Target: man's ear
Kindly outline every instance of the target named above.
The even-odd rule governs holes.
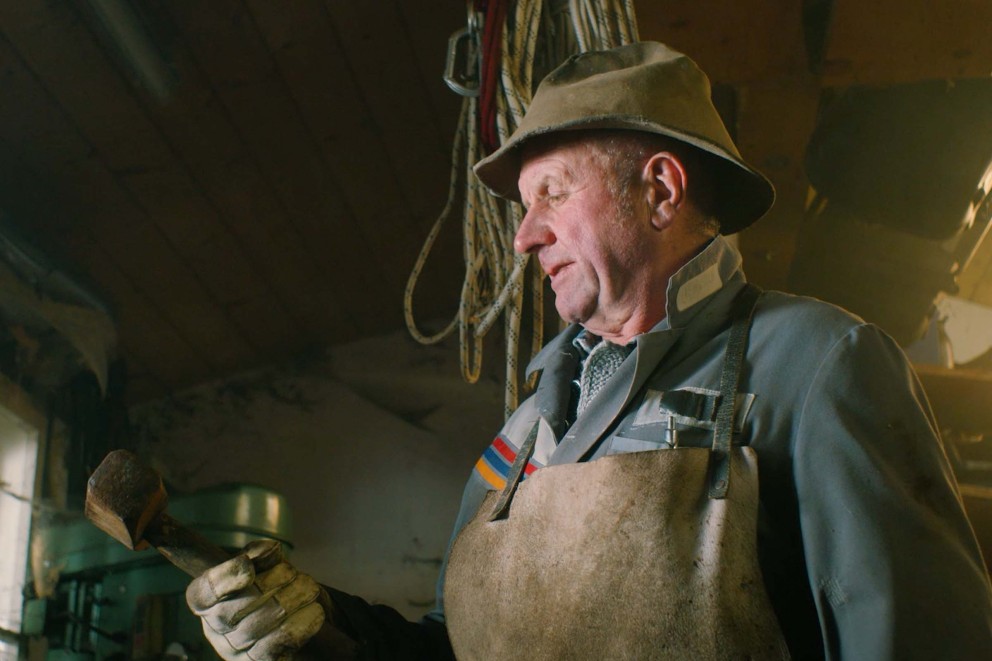
[[[671,224],[686,198],[687,175],[684,164],[676,155],[670,152],[660,152],[653,155],[645,164],[643,174],[647,185],[648,203],[651,209],[651,223],[658,229],[663,229]]]

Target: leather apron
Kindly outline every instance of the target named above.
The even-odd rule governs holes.
[[[756,453],[749,447],[731,446],[738,383],[757,291],[749,286],[739,298],[721,375],[721,391],[712,448],[677,448],[608,456],[589,462],[545,467],[519,481],[537,436],[535,427],[521,449],[502,493],[489,493],[475,518],[461,531],[451,550],[445,583],[445,613],[450,640],[458,660],[539,659],[781,659],[790,656],[764,588],[756,552],[758,481]]]

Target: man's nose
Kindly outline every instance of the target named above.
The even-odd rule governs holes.
[[[535,252],[544,246],[553,244],[556,239],[554,234],[543,217],[532,208],[524,216],[516,233],[513,244],[516,252],[521,253]]]

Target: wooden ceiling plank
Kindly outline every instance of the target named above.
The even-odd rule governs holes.
[[[238,320],[248,329],[249,335],[266,353],[266,363],[274,363],[291,357],[310,347],[302,346],[299,341],[300,333],[283,315],[268,314],[269,301],[263,297],[244,297],[243,299],[228,306],[228,310],[232,317]],[[321,347],[326,343],[320,342]],[[315,335],[315,340],[320,337]]]
[[[10,43],[0,34],[0,82],[3,92],[0,96],[0,127],[6,135],[16,138],[19,145],[34,144],[42,151],[59,155],[59,161],[54,163],[56,172],[60,162],[69,162],[87,158],[92,151],[92,146],[85,142],[65,121],[60,108],[44,93],[10,48]]]
[[[298,109],[287,92],[262,39],[251,27],[243,4],[226,0],[204,3],[191,0],[179,0],[161,6],[182,29],[185,42],[265,173],[296,226],[305,238],[308,249],[314,251],[327,276],[335,279],[342,307],[354,324],[371,306],[373,310],[380,302],[366,293],[378,291],[361,258],[368,254],[369,248],[357,227],[355,218],[322,160],[319,150],[305,130]]]
[[[270,323],[260,319],[245,325],[243,315],[238,319],[230,317],[242,334],[263,355],[268,355],[268,347],[291,345],[291,338],[282,331],[295,327],[293,334],[301,340],[301,346],[307,345],[309,337],[328,327],[343,326],[340,334],[355,337],[339,314],[334,314],[336,292],[328,292],[327,286],[321,289],[327,295],[317,302],[309,291],[320,274],[309,276],[297,268],[308,261],[298,238],[295,242],[286,241],[288,237],[277,229],[265,231],[266,237],[249,245],[241,238],[246,232],[235,234],[226,223],[214,226],[214,232],[210,237],[196,229],[207,226],[203,215],[209,211],[199,204],[199,192],[189,190],[183,178],[161,186],[161,208],[169,210],[170,222],[162,225],[163,232],[172,242],[188,239],[183,233],[188,229],[196,240],[185,243],[179,251],[184,257],[184,261],[204,284],[221,308],[226,310],[248,298],[265,298],[267,304],[256,309],[264,309],[267,316],[280,317],[280,322]],[[173,173],[143,173],[132,177],[142,179],[146,193],[156,179],[168,180]],[[266,338],[260,334],[260,328],[280,328],[280,335]],[[326,308],[329,312],[316,315],[320,329],[313,329],[315,312]],[[221,212],[211,203],[211,215]],[[277,248],[294,248],[290,251],[277,252]],[[176,195],[175,203],[168,199],[167,195]],[[167,208],[178,203],[178,208]]]
[[[372,0],[365,2],[343,2],[324,0],[324,5],[347,59],[348,67],[392,156],[390,160],[396,169],[414,218],[421,219],[434,217],[441,209],[447,188],[447,176],[438,179],[434,173],[450,171],[450,140],[451,126],[442,126],[426,98],[421,79],[409,42],[392,43],[391,39],[403,34],[403,24],[392,0]],[[413,150],[408,146],[415,143],[424,144],[424,149]]]
[[[222,237],[205,243],[190,250],[190,263],[197,273],[202,273],[208,278],[219,302],[225,307],[236,305],[247,299],[262,298],[266,299],[270,309],[275,305],[267,286],[256,278],[250,264],[243,259],[243,255],[234,243]],[[276,316],[287,317],[281,309]]]
[[[146,297],[137,291],[104,250],[92,237],[90,228],[75,216],[83,209],[78,205],[71,205],[73,213],[55,213],[36,205],[33,200],[26,208],[18,208],[18,215],[9,221],[27,235],[32,245],[71,277],[78,272],[85,272],[85,284],[95,290],[98,296],[107,300],[113,310],[119,337],[119,354],[125,357],[129,372],[135,364],[141,365],[149,359],[153,364],[161,361],[168,368],[164,376],[150,368],[149,383],[157,383],[161,387],[149,389],[156,395],[167,394],[169,385],[186,384],[188,380],[217,374],[208,364]],[[13,174],[25,178],[28,186],[49,177],[39,174],[5,135],[0,135],[0,160],[4,182],[10,182]],[[93,159],[82,159],[74,163],[60,164],[72,174],[72,165],[80,166]],[[9,126],[3,121],[5,113],[0,109],[0,133]],[[74,140],[60,139],[60,143],[71,144]],[[63,193],[57,196],[64,199],[69,196]],[[127,397],[134,398],[130,390]]]
[[[118,187],[113,185],[109,174],[96,157],[92,148],[65,117],[61,108],[42,88],[5,38],[0,38],[0,57],[5,63],[5,94],[0,97],[0,139],[3,151],[23,164],[22,169],[34,171],[30,176],[54,188],[62,199],[63,212],[60,216],[44,214],[18,219],[20,223],[36,230],[37,239],[46,244],[60,243],[66,257],[81,265],[88,261],[91,242],[79,243],[84,232],[115,232],[122,224],[148,229],[147,220],[131,206]],[[41,117],[40,123],[20,122],[17,117],[25,114]],[[119,283],[96,279],[99,285],[109,290]],[[67,152],[73,155],[68,159],[63,155]],[[112,212],[107,212],[105,205],[110,205]]]
[[[130,188],[145,191],[144,199],[149,200],[148,190],[153,190],[151,206],[161,216],[168,218],[168,222],[161,225],[172,241],[181,244],[178,251],[189,253],[194,251],[200,254],[190,264],[200,276],[207,275],[203,279],[211,292],[218,297],[221,306],[227,306],[232,302],[244,297],[246,289],[257,296],[261,286],[251,269],[237,269],[244,261],[230,251],[236,242],[227,242],[228,237],[211,241],[210,231],[216,232],[209,218],[205,218],[203,205],[199,203],[197,191],[192,190],[188,180],[173,170],[150,170],[137,168],[120,176],[127,181]],[[256,340],[265,339],[261,346],[266,350],[273,346],[287,346],[289,338],[283,333],[276,337],[262,338],[258,329],[264,327],[277,328],[277,323],[265,326],[256,322],[242,327],[242,332]],[[202,247],[208,243],[224,251],[224,259],[213,259],[203,255]],[[265,307],[269,315],[281,315],[280,304],[269,301]],[[232,273],[240,273],[246,280],[239,285],[231,282]],[[284,264],[282,270],[290,270]],[[324,306],[310,306],[318,309]]]
[[[0,61],[4,61],[3,76],[4,94],[0,96],[0,138],[21,156],[29,169],[34,170],[39,186],[51,189],[52,195],[62,198],[60,202],[70,213],[48,214],[35,219],[47,233],[56,236],[60,227],[78,221],[78,217],[91,215],[96,223],[105,224],[124,222],[145,222],[144,218],[133,218],[122,210],[130,208],[123,191],[119,187],[105,188],[109,175],[93,147],[66,115],[64,110],[51,95],[15,49],[5,34],[0,33]],[[107,207],[122,209],[121,213],[103,213]],[[9,195],[16,196],[20,191],[11,191]]]
[[[174,250],[167,247],[158,227],[145,221],[141,213],[124,200],[109,213],[86,203],[75,205],[71,217],[88,232],[97,232],[93,240],[101,246],[100,253],[118,265],[118,269],[112,273],[121,273],[153,302],[191,344],[212,355],[238,348],[245,352],[250,351],[243,342],[225,332],[218,333],[211,343],[202,344],[201,321],[218,323],[218,316],[222,311],[212,302],[205,300],[205,294],[199,285],[191,281],[194,277],[189,269],[180,264]],[[109,174],[91,158],[76,163],[78,171],[67,171],[75,182],[88,182],[93,191],[117,191],[110,183]],[[66,255],[75,262],[93,268],[89,258],[90,244],[80,242],[78,231],[61,239],[66,248]],[[117,282],[96,279],[99,285],[109,292],[121,290]],[[100,218],[113,217],[116,222],[108,223],[89,222],[87,212]],[[183,311],[198,300],[198,316],[192,317]],[[211,363],[216,372],[232,362],[229,356],[225,362]],[[96,196],[104,201],[113,197],[104,192]]]
[[[823,82],[829,86],[844,86],[856,84],[883,85],[941,79],[988,77],[992,71],[992,41],[989,37],[989,27],[992,23],[992,4],[985,0],[950,0],[939,2],[928,0],[834,0],[834,4],[823,65]]]
[[[304,329],[303,341],[309,344],[320,339],[327,341],[349,341],[358,337],[357,329],[352,319],[342,309],[339,289],[332,278],[327,275],[323,267],[315,263],[313,253],[305,248],[306,241],[290,223],[282,223],[286,212],[277,199],[265,192],[268,183],[260,179],[254,161],[240,159],[227,163],[231,181],[218,182],[212,196],[226,210],[243,241],[246,249],[256,262],[265,265],[268,279],[294,313]],[[231,185],[241,181],[243,185]]]
[[[411,212],[413,205],[409,199],[395,160],[396,147],[388,145],[374,125],[373,111],[365,101],[348,65],[348,57],[336,39],[335,30],[318,0],[306,0],[276,5],[264,0],[247,0],[247,5],[280,73],[329,169],[342,188],[350,208],[358,210],[359,225],[374,255],[376,269],[382,276],[389,295],[386,300],[398,309],[406,279],[415,256],[409,243],[396,241],[396,235],[408,231],[413,223]]]
[[[295,334],[300,334],[296,319],[289,316],[281,298],[274,295],[268,282],[262,279],[251,260],[247,259],[244,250],[228,231],[208,222],[196,191],[189,190],[185,177],[176,177],[174,172],[132,174],[131,177],[143,179],[142,186],[147,192],[151,186],[160,188],[160,208],[172,219],[168,224],[160,225],[162,237],[182,255],[181,266],[188,268],[224,314],[239,330],[239,336],[244,338],[257,356],[252,362],[263,360],[271,346],[284,346],[291,341],[285,333],[267,338],[260,334],[259,328],[296,328]],[[290,324],[274,325],[255,323],[244,324],[244,318],[238,319],[227,313],[232,306],[246,299],[262,297],[267,301],[266,314],[289,320]],[[197,229],[209,226],[214,233],[210,235]],[[187,241],[181,248],[176,245],[177,241]],[[175,197],[175,202],[168,199],[170,195]]]
[[[175,269],[164,277],[159,269],[168,263],[173,253],[167,251],[166,258],[152,256],[134,247],[146,245],[158,230],[155,226],[139,222],[99,226],[84,220],[69,225],[58,238],[47,237],[48,241],[58,240],[68,260],[87,271],[102,290],[106,292],[115,308],[126,312],[133,303],[115,298],[122,291],[127,292],[132,289],[140,291],[146,306],[154,303],[161,319],[160,324],[186,339],[188,346],[207,351],[227,347],[233,340],[222,334],[214,339],[213,346],[204,348],[195,336],[201,332],[199,316],[190,323],[182,324],[183,320],[164,316],[162,310],[171,306],[188,307],[195,304],[192,298],[182,293],[183,280],[192,277],[187,269]],[[74,179],[92,181],[97,190],[106,182],[107,172],[88,159],[74,164],[79,167],[92,166],[80,174],[70,173]],[[201,303],[200,314],[208,319],[218,313],[217,307]],[[122,316],[120,332],[124,337],[132,336],[134,331],[127,326],[131,317]],[[213,376],[218,376],[223,368],[211,358],[202,359],[209,367]],[[101,239],[89,238],[94,227],[110,234]],[[124,205],[120,210],[121,216],[127,218],[129,213],[138,218],[140,214]],[[9,154],[13,149],[6,141],[0,140],[0,150]],[[85,212],[85,206],[76,206],[73,214]],[[138,342],[123,345],[127,348],[137,347]],[[124,280],[106,279],[103,275]],[[154,344],[154,337],[148,340]]]
[[[224,107],[185,50],[177,48],[170,53],[183,82],[169,104],[148,106],[147,111],[192,173],[206,197],[217,210],[219,221],[231,233],[231,240],[241,247],[253,269],[261,273],[300,328],[306,342],[319,335],[329,335],[343,340],[356,338],[354,327],[342,312],[332,283],[328,283],[312,252],[305,248],[306,241],[293,224],[229,118]],[[319,290],[322,298],[314,299],[314,290]]]
[[[459,117],[462,99],[445,84],[443,77],[446,62],[448,39],[457,30],[466,27],[467,17],[464,4],[453,3],[448,0],[419,0],[415,4],[402,0],[392,0],[397,14],[399,23],[406,40],[410,44],[409,57],[416,63],[418,72],[418,86],[423,92],[433,115],[437,122],[446,159],[450,153]]]
[[[284,282],[284,274],[298,274],[296,263],[290,260],[273,261],[271,235],[249,246],[242,238],[243,233],[235,232],[223,212],[204,188],[191,167],[187,165],[188,175],[174,170],[137,172],[126,176],[131,188],[142,191],[144,199],[153,200],[158,215],[169,220],[160,224],[161,228],[224,309],[248,296],[267,298],[266,315],[286,317],[298,336],[310,333],[302,319],[314,307],[309,300],[301,305],[297,289],[313,279],[300,277],[289,287],[279,285]],[[284,333],[276,337],[264,338],[259,350],[271,346],[285,346],[290,340]],[[264,325],[254,324],[236,324],[244,336],[260,339],[258,329]],[[285,328],[286,323],[263,326]],[[245,182],[238,180],[237,189],[243,189]],[[177,157],[189,164],[177,149]],[[235,176],[226,168],[228,179]]]
[[[127,183],[142,182],[141,173],[177,171],[177,164],[168,146],[161,140],[156,128],[144,115],[134,96],[69,6],[26,0],[17,4],[17,10],[0,11],[0,18],[8,37],[23,59],[45,82],[46,89],[72,119],[72,123],[97,149],[108,170],[117,174],[118,182],[135,205],[162,227],[169,227],[171,218],[162,217],[163,208],[178,196],[175,190],[146,189],[129,187]],[[66,44],[74,54],[73,67],[66,67],[64,58],[52,56],[51,43]],[[196,289],[202,289],[210,295],[209,285],[196,277],[195,282],[187,280]],[[227,335],[236,336],[239,331],[229,320],[225,322]],[[203,225],[209,227],[214,218],[209,214],[199,216]],[[116,215],[120,205],[116,206],[108,215]],[[199,200],[197,195],[188,195],[187,200]],[[181,180],[185,174],[180,170],[177,175]]]
[[[228,239],[229,235],[224,228],[215,222],[215,215],[203,199],[186,174],[174,168],[144,168],[115,176],[126,190],[131,191],[134,204],[138,208],[160,227],[178,253],[185,256],[218,239]]]
[[[150,232],[154,225],[114,178],[94,151],[89,158],[66,164],[58,174],[66,183],[67,198],[62,202],[75,222],[85,225],[94,237],[110,236],[126,227],[139,227]],[[48,155],[35,151],[31,156],[44,165]]]
[[[168,155],[162,144],[155,140],[155,130],[149,123],[136,120],[140,112],[133,97],[125,91],[121,77],[108,62],[81,21],[76,9],[69,3],[54,3],[41,0],[20,0],[15,3],[0,3],[0,25],[19,55],[44,83],[45,87],[92,145],[99,147],[108,168],[115,172],[151,167],[163,167],[168,160]]]
[[[634,4],[641,39],[661,41],[688,55],[700,65],[713,82],[732,84],[776,80],[805,75],[809,68],[802,33],[802,3],[795,0],[755,0],[719,4],[718,9],[711,3],[694,0],[671,0],[664,2],[649,0],[636,0]]]
[[[128,278],[99,244],[88,238],[81,232],[77,232],[72,243],[80,247],[79,256],[80,264],[95,281],[102,283],[108,295],[115,301],[114,310],[117,324],[120,352],[128,363],[130,375],[132,358],[160,388],[148,388],[148,396],[162,396],[174,389],[216,376],[216,368],[204,359],[161,312],[159,308],[148,301],[147,296],[131,285]],[[129,391],[128,397],[133,399],[137,395]]]
[[[31,219],[39,231],[56,236],[73,221],[72,216],[57,208],[57,198],[70,199],[73,209],[92,201],[93,191],[85,188],[78,190],[66,172],[75,169],[79,163],[91,158],[93,149],[67,121],[60,107],[44,90],[13,49],[5,35],[0,31],[0,56],[3,94],[0,94],[0,136],[8,159],[15,159],[24,165],[18,176],[19,185],[13,187],[9,178],[3,182],[5,209],[10,204],[35,217]],[[22,198],[38,198],[40,190],[44,200]]]
[[[257,362],[259,357],[256,349],[241,334],[231,334],[231,323],[216,302],[202,293],[196,277],[185,263],[178,258],[167,239],[160,232],[132,226],[111,235],[96,238],[120,269],[139,290],[143,292],[172,319],[174,324],[190,342],[199,349],[219,372],[243,365]]]

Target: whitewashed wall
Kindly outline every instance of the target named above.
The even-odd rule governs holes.
[[[417,618],[431,607],[438,565],[450,533],[464,483],[475,461],[497,430],[501,419],[501,382],[493,376],[472,387],[460,381],[456,346],[421,347],[401,333],[339,347],[326,356],[292,366],[266,370],[192,390],[175,398],[142,406],[131,412],[141,448],[177,489],[193,490],[225,482],[254,482],[282,492],[289,501],[295,531],[293,561],[321,581],[374,602],[392,605],[410,618]]]

